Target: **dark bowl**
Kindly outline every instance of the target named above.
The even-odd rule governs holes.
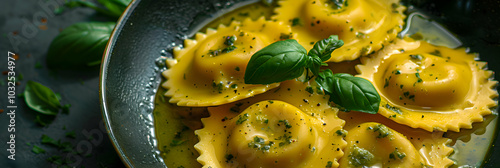
[[[255,0],[135,0],[129,6],[119,21],[109,41],[101,67],[100,92],[103,117],[111,140],[124,163],[130,167],[166,167],[156,147],[157,143],[155,136],[153,118],[154,96],[161,80],[160,69],[155,63],[160,56],[172,56],[168,50],[177,44],[182,44],[183,39],[192,35],[207,21],[233,9],[239,5],[258,1]],[[480,1],[466,0],[443,1],[421,0],[403,0],[406,4],[411,4],[430,15],[457,35],[472,52],[480,53],[481,60],[489,62],[489,69],[500,72],[500,59],[498,59],[500,51],[500,32],[499,1],[485,0]],[[490,150],[491,157],[483,167],[496,167],[500,164],[500,160],[492,158],[500,158],[500,141],[496,140]],[[495,73],[495,79],[499,79],[499,75]]]

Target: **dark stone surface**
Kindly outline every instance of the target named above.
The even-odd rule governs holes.
[[[97,14],[93,10],[81,8],[67,9],[59,14],[54,14],[54,6],[49,6],[49,10],[45,10],[44,5],[52,2],[58,5],[59,1],[53,0],[9,1],[4,0],[0,2],[0,53],[0,71],[6,71],[8,51],[15,52],[20,57],[15,62],[16,77],[23,76],[15,90],[18,95],[22,93],[28,80],[36,81],[50,88],[55,92],[60,94],[62,98],[62,104],[72,104],[69,114],[60,113],[54,118],[52,123],[44,127],[37,125],[34,121],[38,113],[28,108],[22,98],[17,98],[13,105],[17,105],[15,116],[15,132],[8,132],[9,118],[8,109],[7,88],[7,75],[0,75],[0,109],[5,110],[0,115],[0,167],[4,168],[25,167],[60,167],[45,160],[53,156],[60,156],[64,160],[68,160],[73,163],[63,164],[73,167],[124,167],[114,149],[109,139],[103,124],[99,100],[99,67],[93,68],[84,72],[60,71],[53,71],[47,68],[45,60],[47,51],[50,43],[61,30],[75,23],[85,21],[96,21],[113,20]],[[72,149],[75,153],[65,151],[53,146],[41,143],[41,135],[47,135],[53,139],[71,143]],[[15,134],[15,160],[8,159],[8,153],[10,134]],[[46,150],[45,153],[36,154],[32,152],[33,144]],[[67,137],[66,133],[74,131],[76,138]],[[42,64],[41,68],[35,68],[37,63]],[[19,44],[10,39],[20,39]]]

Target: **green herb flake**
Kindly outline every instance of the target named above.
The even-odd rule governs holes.
[[[42,134],[41,141],[42,144],[48,144],[56,147],[60,147],[61,145],[60,141],[57,141],[48,136],[44,134]]]
[[[229,47],[222,49],[222,51],[220,52],[224,53],[228,53],[238,48],[234,46],[229,46]]]
[[[35,145],[33,145],[32,152],[36,154],[43,153],[47,152],[43,149]]]
[[[401,71],[399,70],[395,70],[394,74],[397,75],[401,74]]]
[[[212,83],[212,86],[214,89],[215,90],[220,94],[224,91],[225,88],[223,83],[221,82],[217,83],[216,84],[214,80]]]
[[[387,105],[386,103],[385,108],[390,110],[399,114],[402,114],[401,110],[400,109],[400,108],[392,106],[388,104]]]
[[[423,81],[420,76],[420,73],[416,72],[418,73],[415,73],[415,75],[417,78],[417,82],[420,83]]]
[[[364,38],[367,36],[365,34],[361,32],[357,32],[356,35],[357,38]]]
[[[19,73],[17,79],[20,81],[22,81],[24,78],[22,73]]]
[[[315,93],[314,92],[313,88],[310,86],[308,86],[304,89],[311,94]]]
[[[249,12],[244,12],[246,13],[238,13],[239,16],[248,17],[249,16]]]
[[[235,157],[231,154],[226,154],[225,156],[226,160],[226,164],[227,163]]]
[[[392,132],[385,126],[381,124],[379,124],[374,128],[373,129],[374,132],[378,132],[380,134],[376,137],[379,138],[384,138],[390,135],[392,135]]]
[[[388,87],[389,85],[389,79],[387,78],[385,78],[384,88]]]
[[[173,139],[170,144],[170,146],[177,146],[181,145],[187,141],[188,140],[179,140]]]
[[[38,69],[39,69],[43,68],[42,64],[40,62],[36,62],[35,64],[35,68]]]
[[[389,154],[389,158],[392,159],[394,159],[395,160],[399,158],[400,159],[402,159],[407,156],[406,155],[404,152],[399,152],[397,148],[396,148],[394,152],[393,150],[393,152]]]
[[[434,55],[440,57],[442,57],[442,55],[440,51],[436,49],[437,50],[433,50],[435,51],[429,53],[429,54]]]
[[[62,157],[58,155],[53,155],[55,156],[52,156],[48,158],[47,159],[48,162],[58,165],[61,165],[65,162],[62,160]]]
[[[239,113],[240,111],[240,106],[244,105],[241,103],[237,103],[229,109],[231,112]]]
[[[249,117],[248,113],[246,113],[244,114],[239,116],[238,120],[236,122],[237,125],[241,124],[246,121],[248,120],[248,115]]]
[[[279,120],[278,123],[283,123],[287,129],[291,128],[293,126],[287,121],[289,120]]]
[[[332,8],[337,10],[341,9],[345,6],[347,6],[347,0],[329,0],[331,1],[327,1],[327,3],[331,4]]]
[[[297,17],[295,18],[293,18],[292,21],[292,28],[294,26],[301,25],[302,25],[302,24],[299,18]]]
[[[288,34],[282,33],[280,35],[280,40],[286,40],[291,38],[292,37],[292,33]]]
[[[413,54],[411,54],[409,55],[412,60],[421,61],[423,60],[423,56],[419,54],[414,54],[416,55]]]
[[[265,152],[269,151],[269,150],[274,144],[274,142],[270,141],[269,142],[267,145],[265,141],[263,138],[256,136],[255,136],[253,141],[252,141],[248,143],[248,147],[257,149],[262,151]]]
[[[49,122],[44,121],[40,115],[37,115],[35,118],[34,122],[40,125],[41,126],[46,126]]]
[[[372,162],[375,157],[374,156],[374,155],[367,150],[356,146],[357,145],[355,145],[351,147],[351,153],[348,155],[349,161],[350,164],[356,167],[368,166],[371,165]]]
[[[340,129],[335,132],[338,136],[346,137],[347,135],[347,131],[342,129]]]
[[[326,166],[324,167],[327,168],[332,168],[333,166],[333,162],[332,161],[328,161]]]
[[[63,113],[68,114],[69,114],[69,109],[71,106],[71,104],[67,104],[61,107]]]
[[[224,44],[228,46],[233,46],[235,41],[237,40],[235,39],[237,39],[235,35],[231,35],[233,36],[228,36],[224,37],[225,39],[225,40]]]

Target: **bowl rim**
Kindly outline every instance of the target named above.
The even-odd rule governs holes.
[[[123,163],[128,167],[134,167],[131,160],[128,158],[117,140],[112,128],[109,113],[107,102],[104,100],[107,100],[107,96],[105,91],[107,86],[106,83],[106,79],[108,74],[107,72],[110,60],[111,55],[117,40],[121,31],[132,12],[137,6],[141,0],[132,0],[127,7],[120,17],[117,21],[115,26],[107,43],[101,62],[99,81],[99,92],[100,100],[101,112],[103,119],[104,124],[107,131],[107,134],[112,143],[113,147],[118,154]]]

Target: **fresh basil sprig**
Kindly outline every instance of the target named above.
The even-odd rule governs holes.
[[[98,65],[99,65],[107,43],[115,25],[114,22],[87,22],[83,23],[77,23],[63,30],[52,42],[48,50],[47,63],[50,68],[65,69],[75,69]]]
[[[341,73],[335,74],[329,69],[320,72],[321,66],[327,65],[323,62],[331,59],[331,54],[334,50],[344,45],[343,41],[338,39],[337,35],[332,35],[328,38],[318,41],[308,53],[297,41],[292,39],[276,42],[262,49],[254,54],[251,58],[247,66],[244,79],[246,84],[269,84],[297,78],[303,75],[305,69],[307,72],[311,71],[316,78],[315,81],[321,87],[334,103],[348,110],[354,110],[374,114],[378,112],[381,99],[378,93],[372,84],[368,80],[350,75]],[[306,80],[310,79],[306,72]]]
[[[62,107],[59,100],[54,92],[49,88],[39,83],[32,81],[28,81],[25,88],[24,93],[24,95],[25,101],[30,108],[40,113],[47,115],[57,115],[60,108],[62,108]]]
[[[355,77],[349,74],[339,73],[333,74],[331,70],[327,69],[320,74],[315,80],[325,91],[326,94],[331,95],[329,100],[342,107],[348,110],[358,111],[372,114],[376,114],[378,112],[381,99],[378,93],[374,87],[371,82],[363,78]]]

